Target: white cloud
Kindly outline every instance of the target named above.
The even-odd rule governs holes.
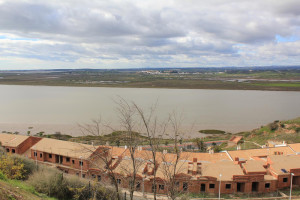
[[[0,69],[15,68],[31,68],[40,65],[40,68],[48,68],[52,66],[64,68],[92,67],[96,68],[117,67],[147,67],[161,66],[165,67],[230,66],[242,66],[275,64],[280,65],[294,65],[300,63],[300,58],[296,58],[299,52],[300,25],[299,1],[295,0],[278,1],[268,0],[255,1],[245,0],[216,0],[208,1],[188,0],[184,1],[178,0],[132,0],[126,1],[120,0],[92,1],[66,0],[62,1],[54,0],[49,1],[37,0],[20,1],[16,0],[0,0],[0,57],[5,58],[0,60]],[[297,38],[292,41],[276,41],[278,37],[285,38]],[[22,59],[28,62],[17,62],[16,58]]]

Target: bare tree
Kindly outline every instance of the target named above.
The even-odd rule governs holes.
[[[135,107],[129,103],[124,99],[120,97],[119,97],[117,102],[116,100],[116,102],[118,106],[117,109],[119,116],[120,124],[122,129],[126,131],[125,138],[125,143],[128,148],[131,163],[132,171],[131,169],[131,174],[132,175],[128,176],[129,180],[129,185],[130,199],[133,200],[133,196],[134,192],[136,189],[136,178],[140,164],[139,160],[135,157],[138,146],[139,145],[141,141],[139,133],[135,132],[134,130],[136,127],[138,122],[135,120],[136,111]]]
[[[180,192],[179,187],[180,174],[185,173],[186,173],[187,169],[187,165],[188,153],[183,154],[181,149],[179,145],[180,145],[180,140],[181,140],[183,136],[183,132],[180,131],[180,126],[182,119],[182,117],[173,112],[170,116],[171,133],[169,135],[169,139],[172,140],[173,146],[173,152],[171,153],[163,152],[162,157],[161,155],[162,162],[160,166],[160,170],[161,170],[164,177],[164,181],[166,186],[167,192],[168,197],[172,199],[173,200],[181,194],[181,190]]]
[[[94,150],[94,151],[90,149],[85,148],[86,151],[91,151],[92,155],[89,160],[91,166],[96,168],[102,172],[100,173],[107,175],[109,178],[116,191],[118,200],[121,200],[120,191],[119,185],[117,179],[117,173],[115,172],[116,164],[112,162],[114,158],[114,147],[101,146]],[[78,124],[79,127],[82,134],[86,136],[89,135],[95,136],[99,137],[103,135],[103,131],[102,131],[101,127],[103,127],[102,123],[101,118],[97,119],[93,119],[91,124]],[[122,158],[117,158],[120,159]]]
[[[156,108],[156,104],[150,108],[150,110],[149,114],[146,114],[145,111],[134,102],[132,104],[137,111],[138,119],[141,120],[141,130],[145,132],[150,148],[150,154],[152,155],[147,156],[148,160],[152,163],[154,169],[153,172],[153,180],[152,184],[156,187],[156,174],[159,163],[157,157],[157,152],[159,152],[159,148],[160,140],[161,139],[164,134],[165,136],[167,125],[167,121],[165,122],[159,123],[157,116],[154,115]],[[156,200],[157,196],[157,191],[155,188],[153,191],[154,200]]]

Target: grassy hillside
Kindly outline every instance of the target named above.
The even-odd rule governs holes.
[[[238,135],[243,135],[245,140],[252,141],[262,145],[266,143],[268,140],[277,141],[285,141],[288,143],[300,143],[300,117],[292,120],[282,121],[274,121],[274,122],[267,125],[261,127],[250,132],[246,132],[238,134]]]
[[[7,200],[51,200],[55,200],[55,198],[51,198],[46,196],[46,195],[36,192],[34,188],[26,183],[22,181],[14,180],[0,180],[0,199]]]

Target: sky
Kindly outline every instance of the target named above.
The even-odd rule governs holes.
[[[27,69],[94,68],[136,68],[179,67],[267,66],[278,65],[284,66],[295,65],[300,65],[300,0],[149,0],[49,0],[0,0],[0,70]]]

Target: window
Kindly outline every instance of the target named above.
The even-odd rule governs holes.
[[[68,157],[66,157],[66,162],[70,162],[70,158]]]
[[[44,154],[40,153],[40,158],[42,158],[42,155]]]
[[[212,189],[214,189],[215,188],[215,184],[209,184],[209,188]]]
[[[157,185],[153,185],[152,183],[152,192],[156,191],[157,187]]]
[[[75,162],[76,161],[72,160],[72,164],[75,164]]]
[[[283,182],[288,182],[288,178],[283,178]]]
[[[117,179],[117,183],[120,184],[121,184],[121,179]]]
[[[49,158],[52,158],[52,154],[49,154]]]
[[[176,187],[179,187],[180,185],[179,181],[178,183],[177,181],[175,184]]]
[[[231,189],[231,184],[226,184],[225,187],[227,189]]]
[[[77,176],[79,176],[79,173],[76,173]]]
[[[139,182],[137,182],[136,186],[136,190],[139,190],[141,187],[141,183]]]
[[[188,184],[189,183],[185,182],[183,184],[183,191],[187,191],[188,189]]]
[[[15,149],[12,149],[12,153],[15,153]]]
[[[164,190],[164,185],[159,185],[159,190]]]
[[[270,183],[265,183],[265,188],[270,188]]]
[[[68,170],[65,170],[65,173],[68,174]]]
[[[37,152],[34,152],[34,157],[37,157]]]
[[[94,174],[92,174],[92,178],[95,179],[96,177],[96,175]]]
[[[85,178],[85,174],[82,174],[82,178]]]
[[[83,166],[83,161],[79,161],[79,165],[82,166]]]
[[[102,181],[101,180],[101,176],[99,174],[97,177],[98,182]]]

